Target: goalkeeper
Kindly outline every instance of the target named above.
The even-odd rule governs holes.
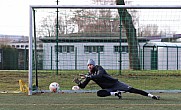
[[[86,80],[82,81],[77,78],[74,78],[73,82],[75,82],[81,88],[85,88],[88,83],[92,80],[102,88],[102,90],[97,91],[97,96],[102,97],[110,96],[112,95],[116,96],[120,99],[122,98],[121,91],[132,93],[139,94],[145,96],[151,97],[153,99],[159,100],[160,97],[158,96],[153,95],[142,90],[137,89],[130,86],[122,82],[118,81],[118,79],[115,79],[108,74],[104,68],[98,65],[95,65],[95,62],[91,59],[89,59],[87,63],[88,69],[89,71],[87,75],[85,75],[81,76],[85,78],[85,79]]]

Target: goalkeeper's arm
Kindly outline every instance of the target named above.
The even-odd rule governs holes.
[[[90,78],[89,77],[85,77],[85,79],[82,83],[81,80],[77,79],[79,78],[74,78],[73,82],[75,82],[79,87],[83,89],[83,87],[84,89],[89,82],[90,82]]]

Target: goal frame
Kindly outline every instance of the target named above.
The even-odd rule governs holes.
[[[29,59],[28,76],[28,95],[32,95],[32,68],[33,58],[32,60],[33,53],[32,48],[33,50],[33,43],[32,43],[34,35],[34,27],[33,14],[33,10],[36,9],[45,9],[49,8],[50,10],[50,8],[67,9],[79,9],[77,8],[84,9],[181,9],[181,5],[30,5],[29,8]]]

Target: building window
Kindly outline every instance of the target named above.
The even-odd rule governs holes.
[[[16,45],[16,48],[19,48],[19,45]]]
[[[122,48],[121,49],[123,53],[128,53],[128,46],[121,46]],[[114,52],[116,52],[116,53],[120,52],[120,46],[114,46]]]
[[[104,46],[84,46],[84,52],[87,53],[93,53],[104,52]]]
[[[74,46],[70,45],[58,45],[58,52],[61,53],[70,53],[74,52]],[[57,47],[56,49],[57,46],[55,44],[55,52],[57,52]]]
[[[43,44],[39,44],[39,48],[43,48]]]

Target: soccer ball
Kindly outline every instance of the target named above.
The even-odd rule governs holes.
[[[79,90],[80,89],[79,86],[74,86],[73,85],[72,90]]]
[[[50,92],[54,92],[55,93],[59,91],[60,87],[58,83],[56,82],[52,82],[49,86],[49,88]]]

